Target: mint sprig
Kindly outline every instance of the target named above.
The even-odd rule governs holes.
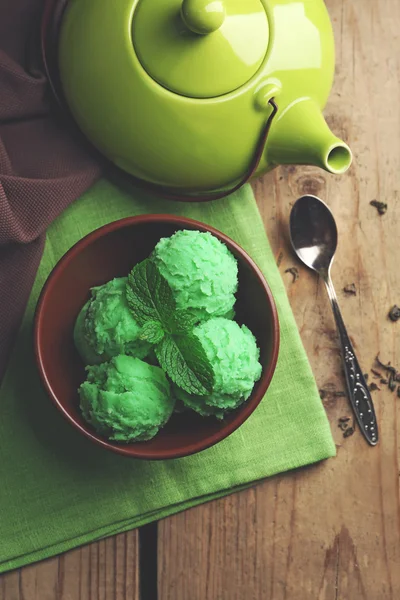
[[[191,332],[198,321],[198,317],[189,311],[177,310],[172,313],[171,325],[172,327],[172,333],[180,334],[189,333]]]
[[[155,349],[156,355],[161,367],[169,376],[173,382],[190,394],[203,395],[212,394],[214,383],[214,375],[212,367],[199,340],[194,335],[178,336],[167,335]]]
[[[162,325],[159,321],[153,321],[151,320],[144,323],[142,327],[141,332],[139,338],[142,340],[147,341],[152,344],[156,344],[160,342],[163,338],[165,334]]]
[[[128,276],[128,283],[126,292],[128,304],[138,324],[142,326],[149,321],[158,321],[164,325],[168,322],[170,313],[176,309],[176,304],[170,287],[166,279],[161,275],[156,266],[151,260],[147,259],[136,265]]]
[[[140,337],[155,345],[155,352],[161,367],[167,374],[173,382],[190,394],[205,395],[212,393],[214,385],[214,372],[211,364],[199,340],[191,334],[193,328],[198,321],[197,317],[189,311],[178,309],[170,286],[167,280],[162,276],[157,267],[150,259],[146,259],[134,267],[128,277],[127,292],[127,301],[134,317],[142,329]]]

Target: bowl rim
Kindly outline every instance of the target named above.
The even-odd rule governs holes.
[[[53,403],[67,421],[87,438],[104,448],[112,451],[120,455],[143,460],[162,460],[186,457],[207,449],[225,439],[243,424],[255,410],[265,395],[274,374],[278,358],[280,343],[280,328],[278,314],[274,298],[270,288],[261,270],[255,262],[241,246],[225,234],[213,227],[203,222],[185,217],[159,213],[126,217],[113,221],[98,228],[86,235],[73,245],[60,259],[51,271],[40,293],[35,311],[34,322],[34,352],[41,380],[48,395]],[[268,364],[263,371],[258,384],[258,389],[256,397],[242,405],[241,409],[230,422],[222,427],[220,431],[210,435],[203,440],[190,444],[185,449],[179,450],[173,449],[143,453],[138,449],[111,442],[84,428],[62,405],[52,387],[45,370],[41,334],[47,296],[49,291],[54,287],[65,268],[80,252],[105,235],[131,226],[156,222],[167,223],[183,228],[187,226],[202,231],[207,231],[214,235],[244,259],[252,269],[263,289],[272,317],[271,327],[272,339],[272,354]]]

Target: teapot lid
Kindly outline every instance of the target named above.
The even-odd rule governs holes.
[[[268,18],[261,0],[177,0],[140,0],[133,14],[132,35],[134,48],[140,62],[150,77],[164,87],[177,94],[194,98],[209,98],[224,95],[244,85],[257,71],[261,65],[267,52],[269,39],[269,27]]]

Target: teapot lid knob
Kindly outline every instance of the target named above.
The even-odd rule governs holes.
[[[159,85],[176,94],[190,98],[208,99],[228,94],[243,86],[254,77],[266,58],[270,40],[269,20],[265,5],[270,0],[134,0],[135,7],[132,17],[132,42],[135,53],[147,74]],[[118,0],[117,2],[131,7],[133,0]],[[292,2],[295,0],[273,0],[281,2]]]
[[[202,35],[206,35],[218,30],[222,25],[225,19],[225,7],[222,0],[183,0],[181,11],[182,18],[187,27],[194,33]]]

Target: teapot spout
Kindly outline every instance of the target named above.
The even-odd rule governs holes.
[[[288,107],[281,115],[278,114],[272,125],[268,138],[268,162],[278,165],[289,164],[300,164],[317,166],[333,174],[340,174],[346,172],[352,163],[352,154],[350,148],[341,140],[334,135],[329,128],[318,106],[312,99],[300,99]]]

